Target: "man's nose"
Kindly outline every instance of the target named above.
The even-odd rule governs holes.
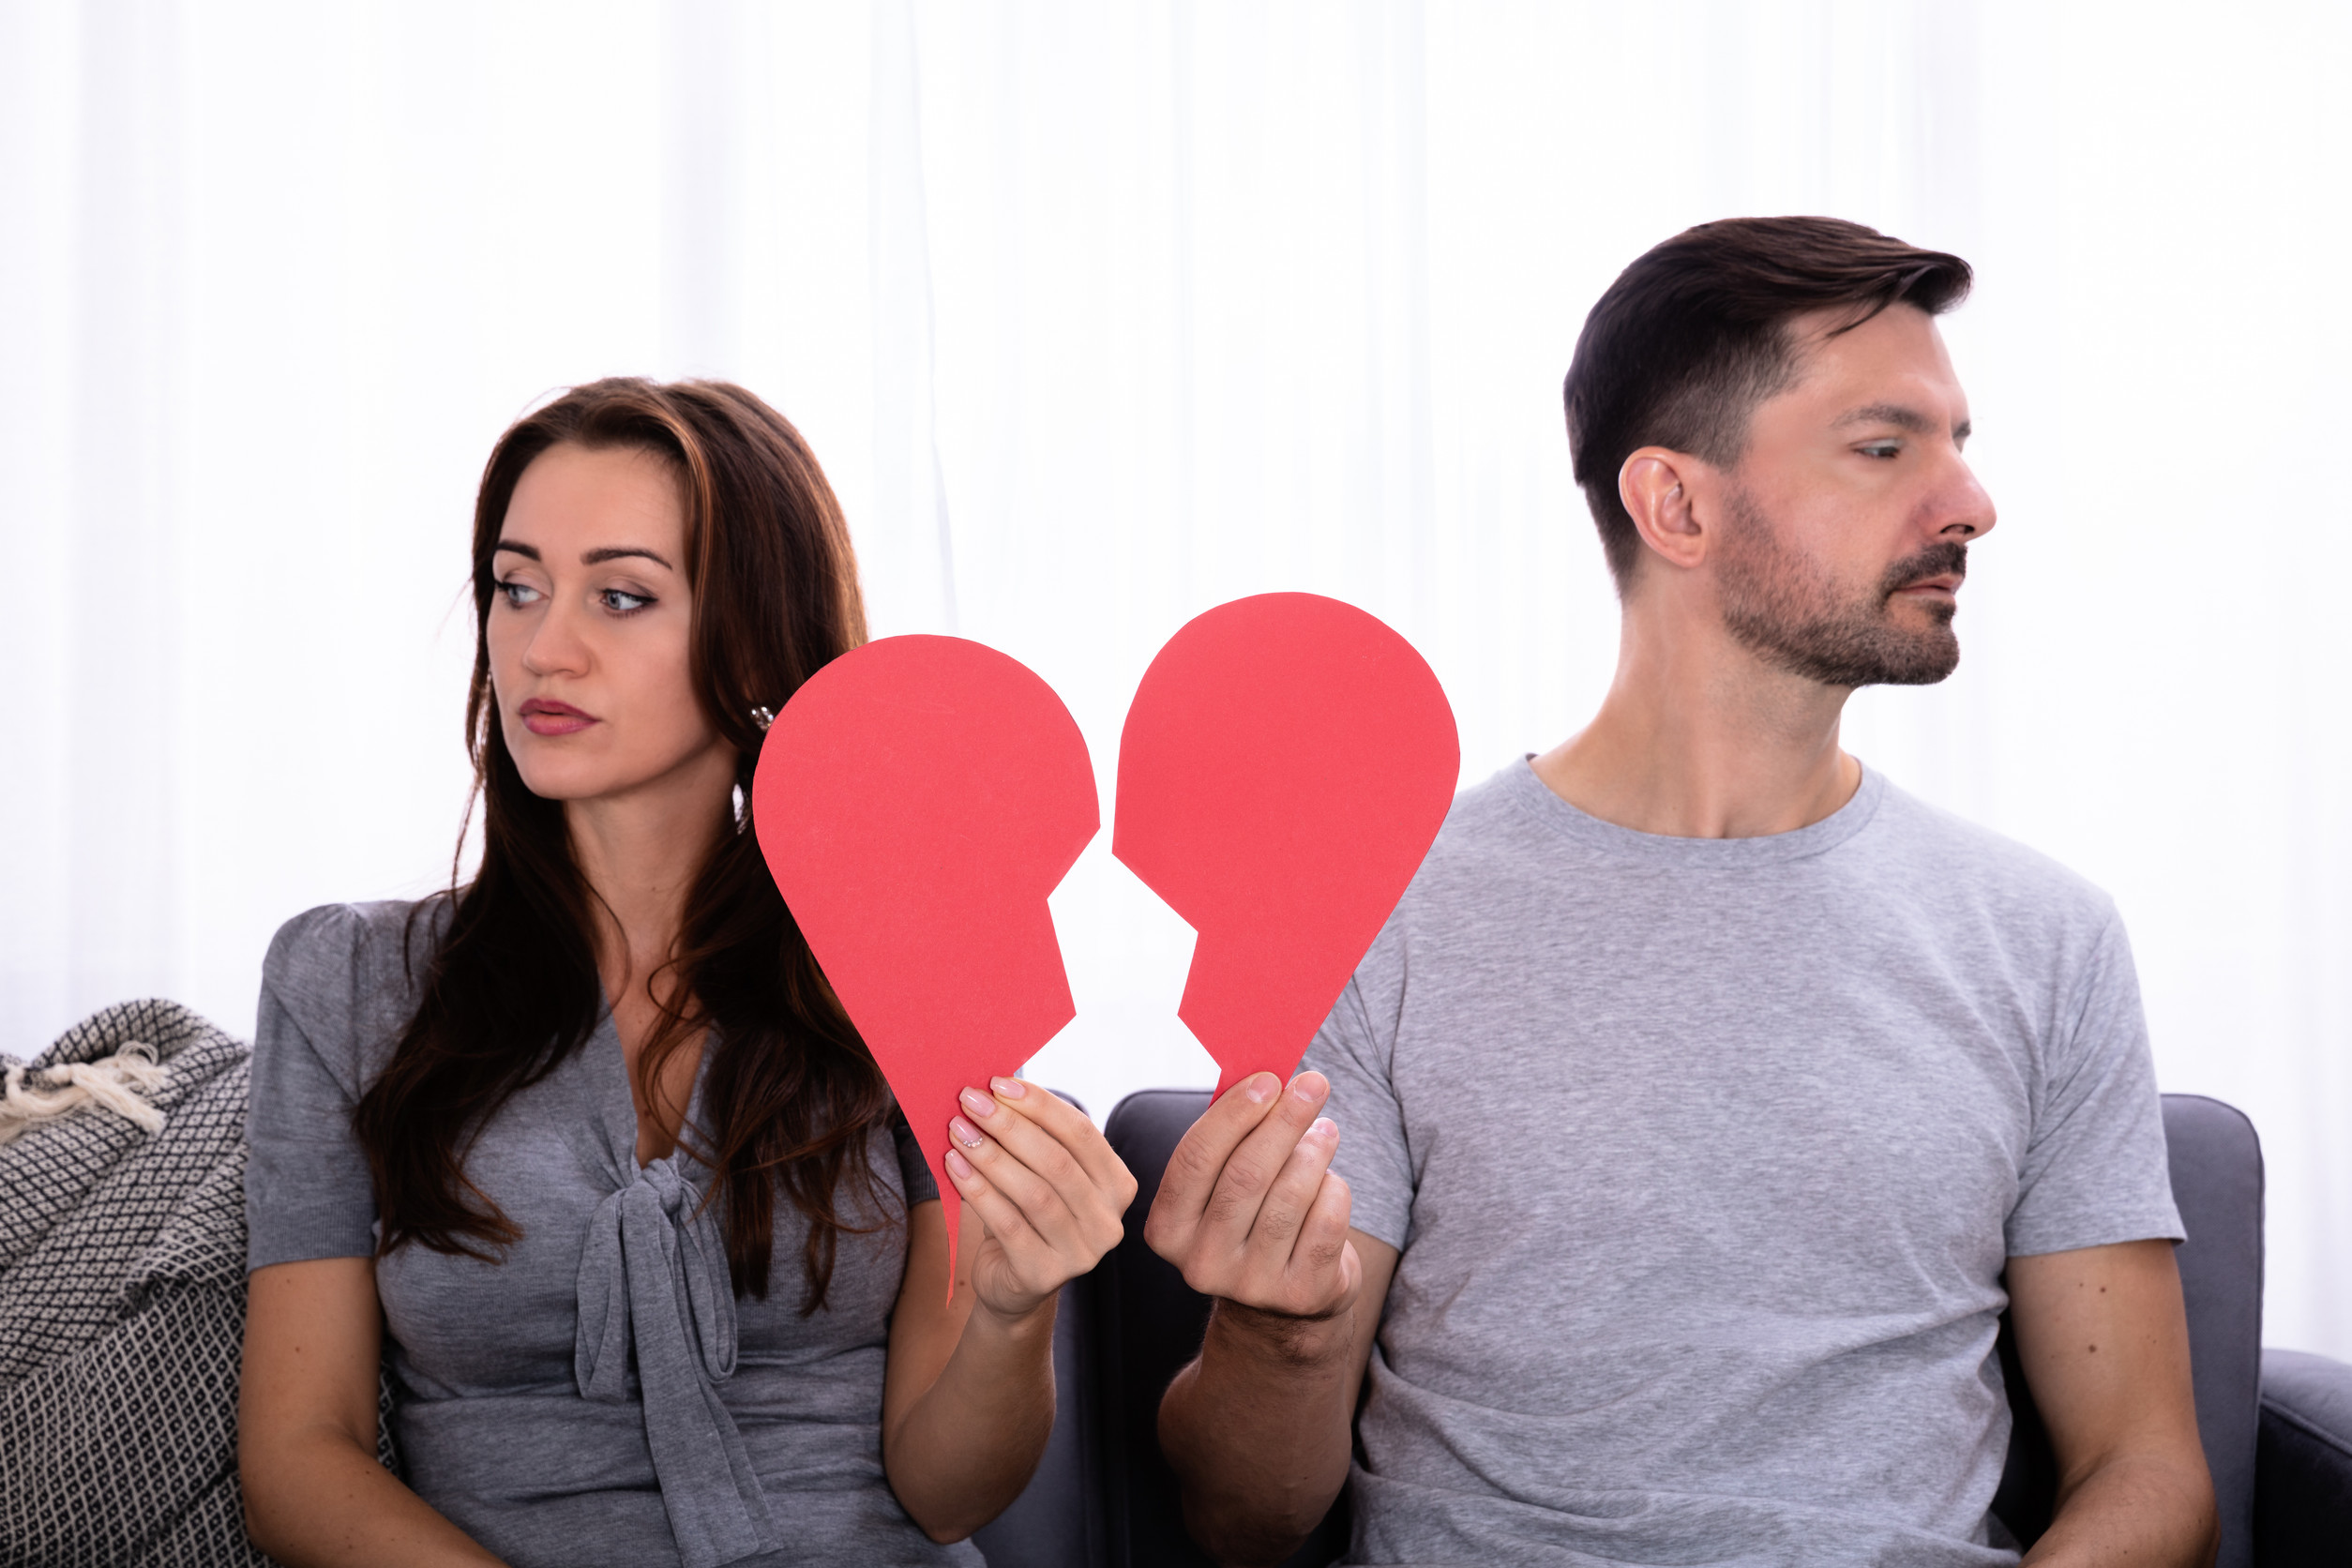
[[[1990,497],[1963,459],[1954,452],[1931,501],[1927,520],[1929,532],[1938,539],[1964,542],[1982,537],[1995,527],[1998,513]]]

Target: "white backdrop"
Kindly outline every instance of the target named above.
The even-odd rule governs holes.
[[[1971,451],[2003,514],[1970,579],[1962,671],[1943,687],[1858,698],[1847,744],[1904,785],[2062,858],[2116,893],[2134,933],[2164,1087],[2219,1094],[2254,1116],[2271,1160],[2269,1339],[2352,1356],[2352,845],[2339,554],[2347,338],[2341,286],[2352,37],[2340,6],[1304,4],[279,5],[0,0],[0,538],[12,591],[0,623],[0,1048],[26,1055],[86,1009],[131,994],[167,993],[249,1031],[259,957],[277,922],[316,901],[415,895],[446,880],[465,784],[460,731],[468,503],[479,465],[503,424],[551,387],[613,371],[733,376],[769,397],[808,433],[851,512],[878,631],[953,628],[1023,658],[1070,702],[1108,782],[1125,699],[1157,644],[1191,613],[1241,593],[1303,587],[1351,598],[1403,629],[1438,667],[1461,719],[1466,780],[1575,729],[1608,676],[1615,612],[1561,438],[1557,387],[1585,309],[1631,256],[1686,223],[1736,212],[1835,212],[1972,258],[1982,287],[1948,328],[1982,432]],[[1032,1069],[1105,1111],[1128,1088],[1214,1077],[1174,1016],[1190,933],[1108,857],[1106,831],[1054,900],[1082,1015]]]

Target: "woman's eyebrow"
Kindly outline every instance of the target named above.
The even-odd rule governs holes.
[[[667,559],[653,550],[639,547],[605,547],[584,552],[580,558],[583,565],[596,565],[617,559],[635,557],[648,559],[669,569],[674,569]],[[513,551],[534,561],[542,560],[541,553],[536,547],[524,543],[501,539],[494,547],[494,551]]]
[[[580,558],[583,565],[595,565],[621,558],[637,557],[648,559],[667,568],[674,569],[670,562],[655,551],[639,547],[609,547],[585,551]]]

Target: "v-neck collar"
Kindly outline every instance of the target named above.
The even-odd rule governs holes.
[[[600,1005],[596,1023],[583,1050],[593,1059],[595,1093],[593,1107],[618,1180],[624,1183],[634,1180],[646,1168],[636,1157],[640,1129],[627,1064],[609,1003]],[[705,1084],[716,1031],[707,1033],[695,1072],[686,1113],[686,1126],[704,1123]],[[679,1162],[680,1171],[699,1185],[707,1183],[708,1168],[688,1152],[682,1137],[671,1152],[687,1156]]]

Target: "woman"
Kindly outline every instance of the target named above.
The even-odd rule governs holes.
[[[935,1181],[762,867],[746,804],[762,727],[805,678],[864,637],[852,558],[837,501],[796,430],[751,395],[727,384],[607,381],[576,389],[514,426],[493,450],[477,497],[473,560],[478,638],[467,725],[485,811],[482,865],[470,884],[422,903],[320,908],[286,925],[267,956],[254,1059],[248,1198],[252,1274],[240,1412],[240,1466],[252,1536],[282,1562],[977,1562],[964,1540],[1026,1485],[1052,1424],[1051,1333],[1056,1291],[1113,1245],[1136,1183],[1082,1114],[1011,1078],[966,1091],[946,1165],[967,1205],[952,1299]],[[376,1462],[380,1332],[391,1335],[392,1424],[407,1484]]]

